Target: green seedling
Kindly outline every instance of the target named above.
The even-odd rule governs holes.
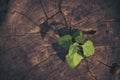
[[[85,38],[82,32],[80,31],[76,31],[78,32],[75,32],[71,35],[65,35],[59,38],[58,41],[57,41],[60,46],[67,50],[68,50],[68,54],[66,56],[66,60],[68,64],[71,68],[75,68],[82,60],[83,59],[86,57],[88,57],[94,54],[94,46],[92,41]],[[82,53],[82,55],[78,53],[81,51]]]

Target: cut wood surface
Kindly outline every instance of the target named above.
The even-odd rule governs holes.
[[[10,0],[6,2],[8,0],[1,0],[0,6],[3,5],[0,9],[0,36],[0,80],[115,80],[114,75],[110,73],[110,67],[114,63],[120,64],[120,9],[120,5],[119,7],[120,1],[118,0]],[[92,40],[95,46],[95,54],[81,61],[81,62],[75,69],[71,69],[68,65],[65,59],[66,51],[60,48],[60,47],[56,42],[59,36],[70,33],[70,30],[75,30],[75,29],[83,31],[87,31],[92,30],[97,32],[93,34],[85,34],[85,37]]]

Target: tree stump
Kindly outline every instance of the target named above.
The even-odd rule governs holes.
[[[114,63],[120,63],[120,46],[119,48],[120,42],[120,30],[119,32],[120,26],[120,5],[119,7],[120,1],[118,0],[63,0],[9,0],[11,1],[5,0],[1,0],[1,5],[4,5],[1,7],[0,35],[0,79],[3,80],[115,80],[114,75],[110,73],[110,66]],[[85,37],[92,40],[95,46],[95,54],[83,60],[75,69],[71,69],[66,62],[65,57],[66,51],[60,48],[56,43],[58,37],[65,34],[69,34],[70,26],[72,31],[76,29],[78,30],[87,31],[92,30],[97,32],[91,35],[85,33]]]

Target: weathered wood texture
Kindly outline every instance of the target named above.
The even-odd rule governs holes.
[[[112,63],[120,63],[120,26],[119,22],[120,16],[120,8],[119,4],[120,4],[119,0],[62,0],[64,1],[58,0],[10,0],[8,4],[5,1],[7,0],[1,0],[2,4],[0,18],[1,18],[0,25],[0,80],[112,80],[112,75],[109,71],[109,67],[106,66],[101,63],[102,62],[110,66]],[[89,39],[93,40],[95,47],[95,54],[87,59],[82,61],[75,69],[70,69],[66,62],[67,61],[63,61],[64,57],[64,52],[66,51],[60,49],[55,43],[59,35],[63,35],[70,31],[66,28],[70,26],[74,29],[83,30],[94,30],[97,32],[92,35],[84,35]],[[6,14],[5,15],[4,10],[6,10]],[[7,6],[6,8],[3,6]]]

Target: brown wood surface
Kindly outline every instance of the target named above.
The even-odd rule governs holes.
[[[62,0],[10,0],[6,2],[8,0],[1,0],[0,17],[0,73],[0,80],[115,80],[109,70],[109,67],[103,64],[111,65],[114,63],[120,63],[120,7],[120,0]],[[85,34],[85,36],[93,41],[95,46],[95,54],[83,60],[75,69],[71,69],[67,64],[65,60],[65,51],[59,47],[56,43],[57,38],[62,35],[69,33],[69,29],[70,25],[73,31],[75,29],[84,31],[93,30],[97,32],[92,35]]]

